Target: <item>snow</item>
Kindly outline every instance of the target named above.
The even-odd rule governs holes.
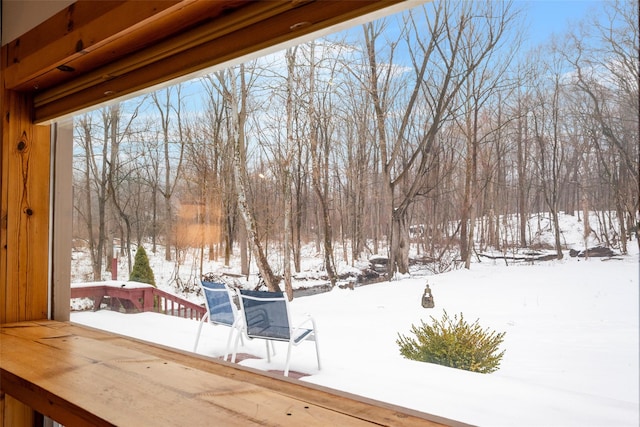
[[[291,305],[294,317],[312,314],[318,324],[322,369],[317,371],[313,343],[304,343],[292,350],[291,370],[310,374],[300,380],[334,388],[469,424],[500,426],[639,426],[639,264],[637,243],[632,240],[629,245],[630,254],[609,260],[568,258],[558,261],[508,265],[499,260],[473,264],[471,269],[418,278],[406,276],[402,279],[349,289],[335,289],[327,293],[295,298]],[[501,349],[507,349],[499,370],[491,374],[481,374],[404,359],[399,353],[396,341],[398,334],[408,335],[412,324],[442,317],[444,309],[450,315],[462,313],[469,323],[479,319],[480,326],[506,333]],[[192,350],[198,325],[196,321],[150,313],[123,314],[104,311],[72,313],[72,321],[188,351]],[[263,370],[283,369],[286,355],[284,344],[276,343],[277,355],[267,364],[263,341],[246,341],[240,352],[254,354],[260,358],[243,360],[240,364]],[[208,325],[204,327],[197,353],[214,357],[224,355],[228,328]],[[423,309],[420,302],[427,279],[435,300],[435,309]]]
[[[124,287],[133,289],[148,288],[153,287],[152,285],[144,283],[133,281],[111,280],[105,281],[86,282],[76,283],[72,283],[71,286],[73,288],[79,288],[100,286],[104,286],[120,288]]]

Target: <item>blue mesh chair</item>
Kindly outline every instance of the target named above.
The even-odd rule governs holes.
[[[236,293],[225,283],[203,281],[199,283],[205,297],[205,302],[207,311],[200,321],[193,352],[195,352],[198,345],[203,323],[208,320],[208,322],[214,325],[230,326],[230,330],[227,342],[224,360],[226,360],[229,352],[234,329],[240,337],[242,329],[242,317],[234,300]]]
[[[281,292],[269,292],[241,290],[239,294],[241,302],[244,321],[244,332],[251,339],[256,338],[266,340],[268,361],[271,361],[268,342],[281,341],[288,342],[288,348],[284,375],[288,377],[291,349],[307,339],[315,342],[318,369],[321,368],[319,355],[317,330],[314,319],[310,316],[297,326],[293,327],[290,319],[288,298]],[[239,339],[238,334],[232,358],[234,363]]]

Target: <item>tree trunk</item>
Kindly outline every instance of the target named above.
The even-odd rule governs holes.
[[[314,56],[315,45],[311,42],[310,49],[309,99],[308,112],[310,127],[310,141],[312,164],[312,180],[314,189],[320,208],[318,213],[322,226],[322,246],[324,258],[324,265],[332,287],[336,285],[337,279],[334,265],[332,241],[333,236],[331,222],[328,200],[328,185],[329,141],[325,140],[319,141],[319,128],[325,123],[321,123],[316,114],[314,106],[315,80],[316,66]],[[325,139],[327,138],[327,129],[325,128]]]
[[[283,210],[284,214],[283,223],[284,238],[283,247],[283,263],[285,290],[289,301],[293,300],[293,291],[291,277],[291,248],[292,238],[291,215],[292,198],[291,191],[291,175],[289,169],[293,156],[294,139],[293,130],[293,118],[294,114],[293,101],[295,62],[295,58],[296,48],[291,48],[286,51],[287,67],[287,84],[286,107],[286,147],[284,159],[281,159],[281,164],[283,199]]]
[[[409,274],[409,238],[408,215],[406,211],[396,210],[392,216],[392,231],[391,254],[390,264],[395,267],[393,273],[397,272],[401,274]]]
[[[247,234],[247,230],[246,226],[242,220],[239,228],[238,226],[238,235],[237,239],[239,248],[240,256],[240,268],[242,276],[248,277],[250,273],[250,265],[249,248]],[[229,256],[232,251],[230,250]],[[232,243],[230,242],[230,248]]]
[[[519,221],[519,228],[520,246],[523,248],[527,247],[527,240],[526,235],[528,219],[528,213],[526,201],[526,173],[525,164],[526,166],[525,146],[526,130],[527,126],[526,117],[523,113],[520,98],[518,102],[519,107],[518,112],[519,116],[517,120],[517,133],[516,137],[517,147],[517,156],[518,188],[517,193]]]
[[[258,269],[270,292],[281,292],[279,285],[280,278],[275,275],[270,267],[257,232],[257,225],[247,199],[248,179],[246,165],[244,126],[246,119],[246,101],[248,94],[248,89],[245,82],[244,73],[244,66],[240,64],[239,73],[241,82],[240,89],[240,99],[237,98],[238,94],[235,77],[231,71],[231,90],[227,97],[231,108],[231,116],[235,119],[231,136],[234,143],[233,160],[234,177],[237,193],[237,201],[238,209],[244,221],[247,234]]]

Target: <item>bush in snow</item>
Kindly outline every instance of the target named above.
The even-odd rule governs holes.
[[[442,320],[438,320],[431,316],[432,324],[428,326],[423,320],[420,327],[412,325],[411,331],[415,336],[415,338],[399,335],[397,342],[400,348],[400,353],[406,358],[413,360],[437,364],[482,373],[490,373],[497,370],[505,351],[498,352],[498,347],[503,341],[505,332],[497,333],[488,329],[482,330],[477,320],[471,325],[464,320],[462,313],[450,318],[445,310]]]
[[[156,287],[155,281],[154,274],[149,264],[149,261],[145,249],[140,245],[136,252],[134,263],[129,279],[131,281],[133,281],[150,284]]]

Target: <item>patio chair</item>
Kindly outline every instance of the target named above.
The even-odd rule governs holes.
[[[317,330],[314,319],[309,316],[297,326],[293,327],[290,317],[289,302],[284,292],[271,292],[240,290],[239,294],[242,308],[244,323],[243,332],[251,339],[256,338],[266,340],[268,363],[271,359],[268,344],[274,341],[283,341],[288,343],[288,347],[284,375],[288,377],[291,352],[292,347],[298,345],[302,342],[308,340],[314,341],[315,345],[318,369],[321,369]],[[233,355],[231,361],[235,361],[239,336],[237,335]]]
[[[208,320],[208,322],[214,325],[221,325],[230,327],[229,335],[227,341],[224,359],[226,362],[229,353],[232,337],[235,330],[241,338],[242,326],[242,317],[234,300],[237,296],[236,292],[228,285],[224,283],[201,281],[200,285],[205,297],[206,312],[200,321],[193,351],[196,352],[200,337],[203,323]]]

